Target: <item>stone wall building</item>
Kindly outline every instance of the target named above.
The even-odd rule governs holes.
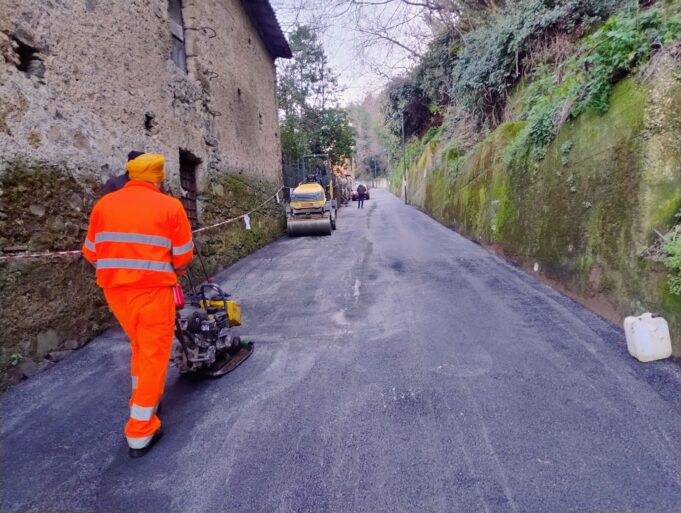
[[[114,323],[100,291],[95,285],[93,271],[76,257],[7,260],[7,256],[39,251],[78,249],[82,243],[92,203],[100,196],[102,182],[123,172],[127,154],[131,149],[165,154],[171,192],[182,200],[193,222],[206,224],[246,212],[273,194],[282,182],[281,153],[278,129],[275,60],[292,56],[268,0],[0,0],[0,258],[0,319],[4,330],[0,342],[0,388],[49,366]],[[251,216],[251,231],[236,223],[198,236],[208,271],[214,273],[283,233],[281,210],[273,202]]]
[[[205,185],[207,172],[229,170],[277,183],[281,182],[281,157],[277,115],[275,59],[292,55],[267,0],[0,0],[0,155],[3,160],[25,159],[49,162],[77,170],[96,170],[102,180],[121,172],[127,152],[135,148],[166,154],[170,179],[177,187],[181,168],[188,176],[195,172],[199,193]]]

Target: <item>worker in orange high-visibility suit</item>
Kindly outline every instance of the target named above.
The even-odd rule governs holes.
[[[86,239],[83,248],[83,256],[96,266],[97,284],[103,288],[109,307],[130,339],[132,352],[131,364],[132,392],[130,403],[130,417],[124,430],[131,457],[143,456],[162,435],[161,423],[156,413],[163,392],[174,332],[175,312],[172,288],[177,282],[177,275],[183,273],[193,258],[193,245],[190,224],[181,202],[160,191],[165,175],[165,161],[162,155],[144,153],[128,163],[127,168],[130,180],[124,187],[103,197],[94,206]]]

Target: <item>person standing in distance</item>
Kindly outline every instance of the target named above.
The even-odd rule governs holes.
[[[365,185],[360,183],[357,188],[358,198],[358,208],[363,208],[364,204],[365,197],[367,189],[366,189]]]
[[[126,172],[118,176],[113,177],[108,179],[102,188],[102,196],[120,189],[129,181],[129,176],[126,170]],[[144,152],[134,151],[130,151],[128,154],[127,161],[129,162],[134,159],[144,154]]]

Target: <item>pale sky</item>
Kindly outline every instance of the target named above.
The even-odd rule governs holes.
[[[337,0],[271,0],[285,34],[297,23],[321,27],[322,40],[331,67],[339,76],[339,83],[343,88],[342,99],[345,104],[363,99],[368,93],[380,91],[388,79],[385,75],[394,76],[398,74],[410,65],[410,53],[396,45],[385,42],[368,45],[364,44],[367,36],[361,32],[379,23],[389,25],[395,20],[391,35],[413,47],[421,45],[425,40],[420,34],[427,30],[416,8],[405,5],[398,1],[379,6],[363,7],[361,13],[347,8],[349,1]],[[401,23],[404,19],[409,23]]]

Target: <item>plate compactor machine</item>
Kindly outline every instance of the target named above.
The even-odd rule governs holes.
[[[179,344],[175,344],[172,361],[182,374],[210,377],[219,377],[233,370],[246,360],[253,353],[254,347],[253,342],[247,342],[232,333],[233,328],[241,325],[241,309],[235,301],[228,299],[229,295],[223,292],[221,288],[211,282],[199,287],[197,292],[192,283],[192,291],[187,297],[186,302],[179,284],[174,290],[177,313],[175,334]]]

